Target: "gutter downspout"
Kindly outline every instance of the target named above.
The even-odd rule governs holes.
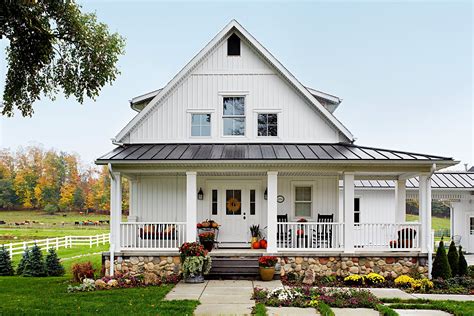
[[[434,238],[434,230],[429,231],[431,232],[425,232],[427,233],[429,238],[428,253],[428,278],[432,280],[432,272],[433,258]],[[434,162],[431,167],[429,175],[430,180],[432,176],[436,170],[436,165]],[[431,179],[430,181],[430,187],[431,185]],[[430,195],[430,201],[432,197]],[[431,194],[431,190],[430,188],[430,192]]]

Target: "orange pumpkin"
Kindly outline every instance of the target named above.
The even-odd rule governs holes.
[[[257,241],[253,243],[252,246],[253,249],[259,249],[260,247],[260,243]]]
[[[259,244],[260,248],[265,249],[267,248],[267,241],[265,239],[261,239],[263,240],[260,240]]]

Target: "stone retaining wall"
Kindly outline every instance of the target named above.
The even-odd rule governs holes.
[[[180,274],[181,265],[179,256],[119,256],[114,257],[115,266],[114,268],[116,272],[125,273],[138,274],[153,273],[161,277],[169,276],[175,274]],[[109,275],[110,269],[110,255],[103,255],[103,265],[105,268],[105,275]]]
[[[372,256],[332,257],[302,256],[281,256],[277,265],[277,270],[279,270],[281,276],[294,272],[303,277],[307,270],[312,270],[314,276],[328,276],[332,275],[345,277],[351,274],[357,274],[364,275],[373,272],[378,273],[385,277],[390,277],[395,278],[403,274],[412,273],[416,272],[422,274],[427,275],[428,271],[427,262],[427,258],[417,257],[378,257]]]

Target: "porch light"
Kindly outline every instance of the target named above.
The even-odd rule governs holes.
[[[200,188],[197,195],[197,199],[199,200],[203,200],[203,196],[204,196],[202,189],[203,188]]]
[[[268,194],[267,187],[264,192],[264,200],[267,200],[268,196]]]

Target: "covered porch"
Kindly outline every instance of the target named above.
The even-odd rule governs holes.
[[[431,175],[437,170],[456,164],[451,158],[341,144],[165,144],[127,145],[119,147],[97,160],[98,164],[108,164],[111,177],[111,244],[114,251],[159,253],[165,251],[176,251],[183,242],[197,241],[197,223],[209,219],[220,223],[217,239],[220,248],[249,248],[250,225],[259,225],[268,243],[266,253],[294,252],[355,254],[360,253],[387,253],[404,252],[427,253],[430,245],[431,219]],[[355,181],[395,180],[394,211],[364,216],[363,206],[358,203],[353,189]],[[419,198],[420,222],[405,222],[406,179],[419,176]],[[130,215],[127,222],[121,222],[121,177],[129,178],[130,184]]]

